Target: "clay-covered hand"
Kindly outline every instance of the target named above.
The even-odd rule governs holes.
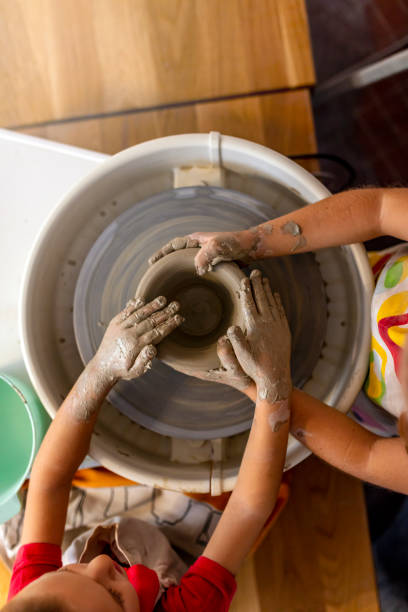
[[[278,293],[272,293],[268,279],[262,277],[260,270],[252,270],[250,277],[242,280],[240,290],[240,297],[246,328],[246,336],[238,326],[229,328],[227,333],[239,362],[245,373],[253,379],[257,386],[257,395],[258,399],[274,402],[288,399],[292,388],[290,371],[291,337],[288,322]]]
[[[220,362],[220,367],[212,370],[204,370],[199,372],[186,369],[182,371],[186,374],[206,381],[222,383],[244,392],[250,388],[254,384],[250,377],[244,372],[238,361],[233,348],[229,340],[225,335],[219,338],[217,345],[217,352]]]
[[[190,236],[185,236],[183,237],[178,237],[174,238],[163,246],[150,257],[148,261],[149,265],[153,264],[165,256],[175,251],[187,248],[196,248],[200,246],[199,240],[194,239]]]
[[[195,264],[198,275],[202,275],[211,270],[213,266],[223,261],[230,261],[239,260],[245,263],[248,263],[257,257],[257,248],[259,245],[259,232],[257,227],[249,230],[230,232],[200,232],[194,233],[188,236],[175,238],[150,257],[149,264],[153,264],[164,256],[174,251],[185,248],[194,248],[201,247],[195,259]]]
[[[111,320],[93,361],[101,375],[114,384],[119,379],[130,380],[141,376],[150,368],[152,360],[156,354],[155,345],[168,335],[182,323],[183,318],[177,313],[180,305],[176,302],[172,302],[166,307],[166,297],[160,296],[146,305],[141,298],[136,298],[129,301],[124,309]]]

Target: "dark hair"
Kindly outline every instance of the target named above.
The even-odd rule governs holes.
[[[1,609],[1,612],[73,612],[71,607],[61,599],[54,596],[49,597],[45,596],[32,597],[20,597],[16,596]]]

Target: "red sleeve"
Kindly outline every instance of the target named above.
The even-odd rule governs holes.
[[[227,570],[219,564],[201,555],[189,569],[183,577],[179,585],[168,588],[156,605],[155,612],[186,611],[202,612],[210,610],[214,612],[226,612],[229,608],[236,589],[236,582],[234,576]]]
[[[57,545],[45,543],[30,543],[20,547],[13,568],[8,597],[8,601],[26,586],[44,574],[58,569],[62,567],[62,557],[61,548]]]

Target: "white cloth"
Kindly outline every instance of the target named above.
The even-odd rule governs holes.
[[[222,513],[208,504],[196,501],[178,492],[157,489],[141,485],[126,487],[98,488],[72,488],[69,503],[66,522],[63,547],[64,552],[77,536],[113,517],[133,517],[155,526],[167,537],[172,545],[194,557],[200,555],[212,534]],[[0,553],[11,567],[19,548],[25,509],[26,492],[22,496],[22,511],[0,527]]]
[[[76,537],[63,555],[63,564],[78,563],[87,563],[100,554],[107,554],[122,564],[129,566],[137,564],[142,564],[156,572],[162,589],[179,583],[181,578],[188,568],[172,548],[167,538],[157,527],[135,518],[118,516],[112,518],[100,525]]]

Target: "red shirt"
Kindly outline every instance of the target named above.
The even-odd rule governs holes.
[[[172,586],[166,590],[154,608],[156,612],[185,611],[199,611],[224,612],[228,610],[236,590],[236,582],[234,576],[227,570],[217,563],[201,555],[189,569],[183,577],[179,585]],[[8,599],[13,597],[26,586],[47,572],[55,571],[62,567],[62,561],[61,548],[56,545],[44,543],[31,543],[20,547],[13,569]],[[127,570],[128,577],[138,594],[141,608],[141,612],[152,612],[154,603],[159,589],[159,583],[156,573],[142,565],[134,565]]]

